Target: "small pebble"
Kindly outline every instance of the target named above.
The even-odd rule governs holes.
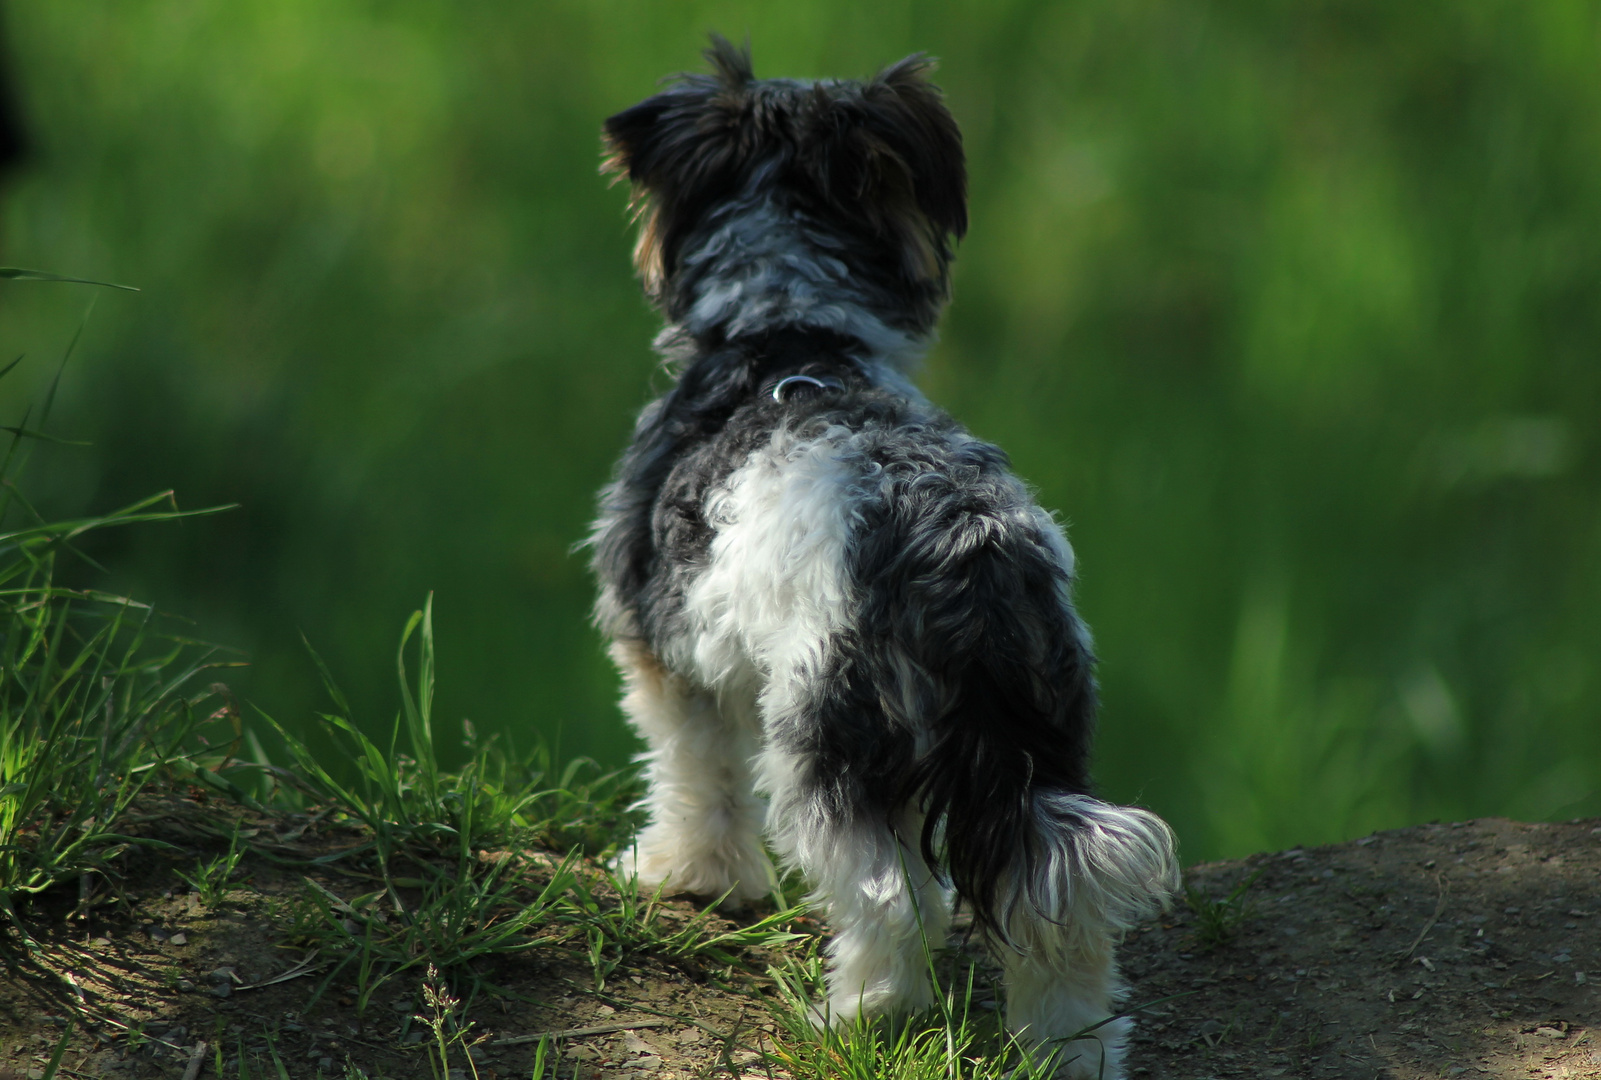
[[[222,999],[230,998],[233,989],[231,984],[225,982],[216,985],[211,988],[210,993],[215,997]]]
[[[171,944],[177,946],[183,946],[187,944],[187,939],[186,934],[182,932],[171,934],[170,940]]]
[[[177,988],[180,992],[191,992],[196,989],[196,985],[191,981],[187,979],[179,979],[176,984]]]

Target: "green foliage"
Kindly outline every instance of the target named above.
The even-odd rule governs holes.
[[[593,175],[600,119],[651,92],[662,73],[694,67],[708,27],[752,36],[759,74],[860,75],[916,49],[932,51],[969,151],[973,225],[958,258],[954,303],[922,379],[931,396],[1011,453],[1021,473],[1070,521],[1107,704],[1096,768],[1110,798],[1143,799],[1177,825],[1191,859],[1331,840],[1420,819],[1601,813],[1601,578],[1593,572],[1601,467],[1592,436],[1601,407],[1601,66],[1594,8],[1575,0],[1231,5],[1205,0],[862,4],[436,3],[157,3],[17,6],[7,24],[37,157],[7,192],[7,259],[143,285],[141,295],[104,291],[98,333],[60,398],[92,453],[39,465],[30,486],[59,518],[177,485],[187,505],[240,501],[246,508],[156,539],[107,534],[85,539],[124,594],[152,596],[253,657],[238,686],[329,761],[334,739],[310,721],[322,692],[301,654],[300,629],[319,644],[381,746],[398,697],[379,656],[414,597],[437,589],[442,632],[439,728],[471,715],[482,730],[619,765],[629,752],[610,671],[585,620],[591,588],[571,549],[656,368],[645,346],[655,327],[629,275],[625,196]],[[6,317],[19,350],[51,349],[79,300],[60,291]],[[442,767],[471,760],[445,731]]]

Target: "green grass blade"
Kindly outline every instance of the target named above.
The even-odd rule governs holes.
[[[60,275],[49,272],[15,267],[0,267],[0,280],[22,280],[84,284],[135,292],[143,291],[136,287],[89,279],[84,279]]]

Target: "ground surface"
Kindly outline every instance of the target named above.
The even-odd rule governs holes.
[[[1150,1080],[1264,1077],[1434,1078],[1438,1077],[1601,1078],[1601,820],[1545,825],[1486,820],[1397,830],[1342,844],[1197,866],[1188,875],[1193,888],[1217,901],[1255,874],[1243,897],[1246,914],[1230,941],[1205,949],[1196,911],[1184,905],[1131,935],[1121,951],[1134,1005],[1180,994],[1144,1010],[1130,1059],[1133,1075]],[[378,992],[362,1018],[347,985],[337,982],[310,1005],[323,976],[317,959],[285,941],[306,884],[302,869],[253,858],[240,866],[248,877],[209,908],[173,874],[180,863],[144,857],[120,885],[125,901],[81,906],[77,897],[48,897],[27,913],[49,975],[18,966],[0,991],[0,1080],[43,1075],[54,1048],[66,1038],[60,1075],[123,1078],[209,1076],[225,1077],[279,1075],[272,1051],[292,1078],[342,1075],[348,1061],[372,1076],[429,1077],[421,972],[409,972]],[[693,963],[632,960],[610,974],[601,992],[580,942],[485,961],[481,975],[506,992],[469,1001],[464,1011],[489,1038],[474,1055],[481,1077],[529,1077],[534,1044],[507,1041],[542,1032],[563,1032],[561,1076],[665,1079],[770,1074],[760,1057],[774,1029],[762,978]],[[349,843],[337,831],[262,819],[260,841],[303,856]],[[181,844],[187,832],[182,812],[149,814],[144,831]],[[324,886],[346,897],[363,891],[359,882],[313,873]],[[687,920],[694,909],[676,904],[668,918]],[[73,1012],[93,1019],[87,1028],[66,1018]]]
[[[1601,1078],[1601,820],[1544,825],[1492,819],[1456,825],[1428,825],[1377,834],[1354,842],[1194,867],[1190,880],[1217,897],[1254,873],[1253,910],[1232,942],[1205,954],[1188,947],[1194,916],[1151,926],[1127,942],[1121,955],[1137,1001],[1196,990],[1147,1013],[1132,1056],[1143,1076],[1189,1080],[1212,1076],[1397,1078],[1452,1076]]]

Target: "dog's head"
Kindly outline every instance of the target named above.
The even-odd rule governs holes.
[[[634,258],[648,293],[670,319],[679,320],[695,301],[695,255],[741,207],[759,209],[803,235],[818,257],[833,259],[895,311],[894,320],[917,335],[931,330],[947,292],[951,242],[966,231],[966,174],[960,133],[937,88],[926,79],[933,62],[917,54],[864,81],[756,80],[749,53],[714,35],[706,56],[714,74],[682,74],[664,91],[606,120],[604,171],[629,178],[642,226]]]

